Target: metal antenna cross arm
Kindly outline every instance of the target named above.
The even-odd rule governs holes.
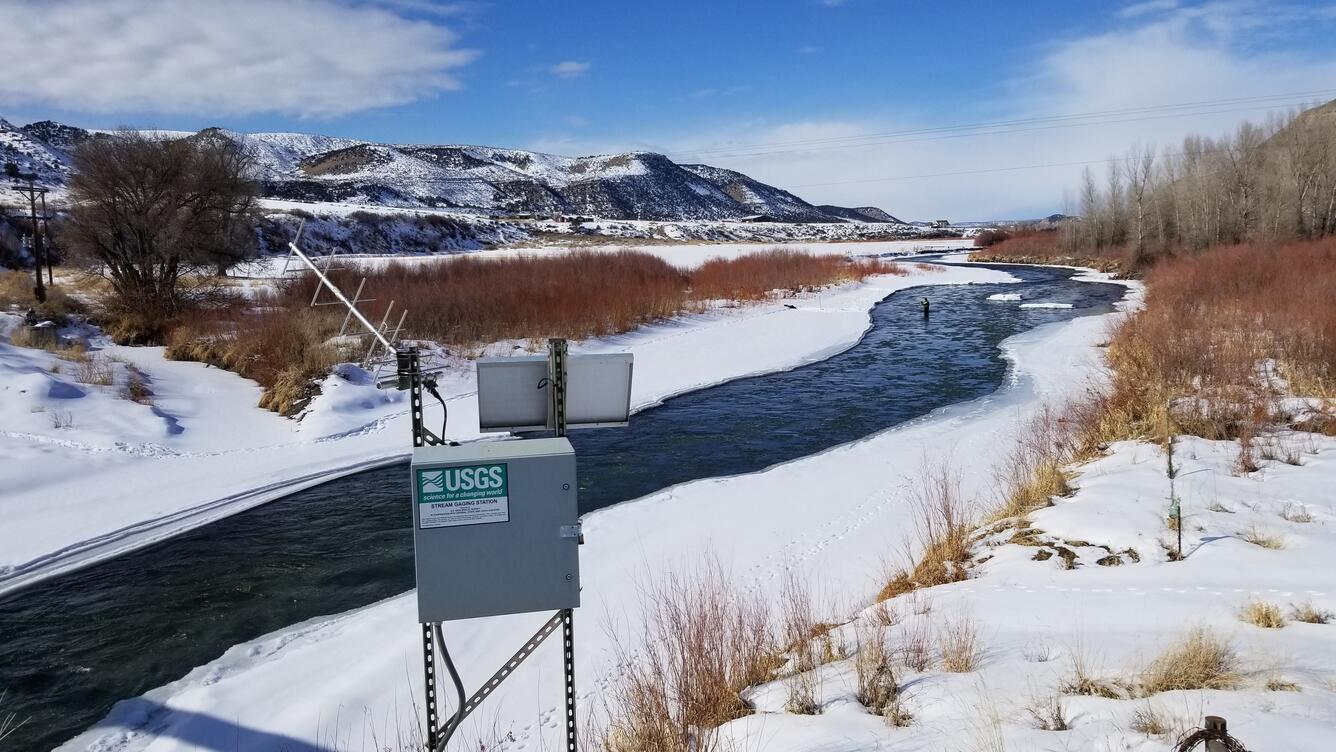
[[[348,308],[350,313],[359,321],[374,338],[390,352],[395,350],[393,345],[380,329],[373,325],[344,294],[313,261],[310,257],[301,251],[295,243],[290,242],[289,246],[291,251],[306,264],[317,277],[320,283]]]

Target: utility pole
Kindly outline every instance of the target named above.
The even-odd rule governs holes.
[[[49,228],[49,221],[50,217],[47,210],[45,198],[47,190],[43,190],[40,195],[41,199],[41,215],[44,240],[43,252],[46,260],[47,276],[47,282],[48,286],[54,286],[53,275],[53,257],[52,248],[54,244],[52,243]]]
[[[46,294],[45,287],[42,277],[42,264],[44,256],[41,233],[38,223],[37,202],[40,195],[44,206],[45,195],[49,189],[35,187],[35,175],[30,174],[25,176],[28,185],[14,184],[14,190],[28,198],[30,206],[32,229],[32,246],[34,254],[34,264],[35,276],[34,295],[38,304],[46,302]]]

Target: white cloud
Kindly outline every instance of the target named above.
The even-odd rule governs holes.
[[[901,218],[997,219],[1062,211],[1065,194],[1076,189],[1082,166],[1061,163],[1094,161],[1098,173],[1104,159],[1140,143],[1174,149],[1190,131],[1220,136],[1244,119],[1263,120],[1268,112],[1248,103],[1193,108],[1186,114],[1160,111],[1091,118],[1081,125],[1068,124],[966,138],[943,138],[944,133],[882,138],[876,134],[957,124],[913,114],[910,101],[897,112],[882,118],[826,118],[795,122],[758,121],[723,124],[709,133],[673,134],[616,143],[551,138],[541,142],[550,152],[583,154],[638,149],[664,151],[681,160],[700,161],[740,170],[760,180],[790,189],[810,202],[878,206]],[[1257,45],[1304,11],[1280,7],[1232,3],[1193,6],[1145,16],[1121,29],[1070,39],[1039,51],[1035,66],[1001,82],[996,99],[976,109],[995,113],[961,120],[1008,120],[1324,90],[1336,95],[1336,55],[1301,56],[1278,45]],[[962,175],[890,180],[881,179],[1051,164],[1062,166]],[[853,139],[859,146],[838,149],[839,139]],[[1324,23],[1316,11],[1304,23]],[[1317,96],[1281,100],[1297,103]]]
[[[1136,18],[1146,15],[1176,9],[1179,4],[1178,0],[1147,0],[1144,2],[1140,2],[1129,5],[1118,11],[1117,16],[1124,18]]]
[[[549,68],[550,73],[560,78],[569,79],[579,77],[587,73],[591,66],[591,63],[587,61],[564,61],[554,65]]]
[[[340,0],[231,0],[227,3],[191,0],[0,0],[0,48],[5,51],[5,75],[0,78],[0,104],[54,106],[75,111],[240,114],[270,112],[311,117],[326,117],[406,103],[459,87],[453,72],[476,57],[476,52],[458,48],[453,34],[438,24],[405,18],[387,7],[355,7]],[[414,2],[421,10],[448,11],[443,4]]]
[[[406,11],[444,17],[455,17],[467,14],[477,10],[476,4],[472,2],[441,2],[437,0],[371,0],[375,4],[401,11]]]

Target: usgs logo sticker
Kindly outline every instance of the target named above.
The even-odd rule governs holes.
[[[507,464],[499,463],[434,469],[419,469],[416,476],[419,529],[504,522],[508,522],[508,489]]]

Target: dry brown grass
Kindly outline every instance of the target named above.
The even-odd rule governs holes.
[[[1291,604],[1291,617],[1294,621],[1312,624],[1327,624],[1334,618],[1332,613],[1316,606],[1310,601],[1299,604]]]
[[[945,619],[937,637],[943,671],[954,673],[968,673],[977,669],[982,657],[982,646],[979,625],[971,616],[961,614]]]
[[[201,362],[235,372],[260,384],[265,390],[259,406],[288,416],[300,411],[317,391],[316,380],[326,375],[339,358],[340,353],[326,341],[336,333],[339,322],[321,312],[305,308],[287,309],[265,308],[248,314],[244,309],[230,308],[212,311],[177,329],[169,341],[166,354],[171,359]]]
[[[69,295],[64,286],[59,284],[46,286],[46,302],[38,304],[34,296],[34,277],[31,271],[10,271],[0,270],[0,310],[13,309],[22,314],[32,308],[40,318],[53,320],[59,323],[64,323],[73,315],[83,313],[85,309],[79,300]]]
[[[1251,599],[1241,607],[1240,616],[1243,621],[1259,627],[1277,629],[1285,626],[1286,621],[1279,606],[1257,599]]]
[[[857,684],[856,699],[873,714],[884,715],[887,708],[898,699],[898,686],[892,666],[892,652],[888,647],[883,627],[878,623],[867,625],[859,622],[857,626],[857,651],[854,658],[855,675]]]
[[[1313,522],[1315,518],[1303,504],[1286,504],[1279,515],[1287,521],[1295,523],[1304,524]]]
[[[1142,689],[1149,694],[1177,690],[1212,689],[1234,689],[1241,683],[1238,656],[1228,641],[1203,628],[1193,630],[1154,659],[1141,675]]]
[[[125,398],[139,404],[152,405],[154,393],[149,385],[148,378],[137,368],[127,363],[127,375],[124,393]]]
[[[1280,550],[1286,548],[1286,540],[1284,536],[1254,525],[1241,533],[1241,537],[1246,541],[1254,545],[1271,550]]]
[[[912,510],[915,536],[906,546],[919,553],[912,568],[899,570],[893,573],[878,595],[878,600],[885,600],[921,588],[956,582],[968,578],[972,546],[975,530],[968,502],[963,498],[957,473],[949,464],[936,467],[923,466],[916,481]]]
[[[1063,696],[1059,691],[1050,694],[1032,696],[1030,701],[1026,708],[1036,728],[1048,731],[1067,731],[1070,727],[1064,711]]]
[[[998,465],[995,474],[1001,497],[997,507],[989,515],[990,521],[1021,517],[1031,511],[1052,505],[1052,498],[1071,495],[1072,490],[1063,466],[1093,456],[1095,447],[1093,437],[1096,431],[1091,424],[1097,410],[1090,399],[1070,402],[1060,407],[1045,406],[1015,433],[1015,442],[1005,460]]]
[[[933,642],[930,622],[926,619],[917,619],[904,625],[898,650],[899,659],[904,665],[917,672],[924,672],[931,667],[933,659]]]
[[[1133,731],[1150,736],[1172,739],[1178,739],[1187,728],[1187,724],[1156,705],[1147,702],[1137,708],[1134,712],[1130,726]]]
[[[742,596],[715,563],[711,562],[688,576],[668,574],[643,593],[644,631],[635,645],[615,641],[615,654],[624,671],[613,681],[608,705],[609,721],[593,734],[596,747],[607,752],[695,752],[716,749],[718,726],[753,712],[739,694],[746,687],[769,680],[779,665],[768,605],[759,597]]]
[[[75,365],[74,374],[75,380],[80,383],[89,385],[110,386],[114,381],[114,367],[108,359],[100,354],[94,353],[78,360]]]
[[[10,343],[17,346],[44,350],[64,359],[77,363],[87,358],[87,349],[83,342],[59,337],[56,331],[49,329],[36,329],[25,326],[16,326],[10,331]]]
[[[888,726],[902,728],[910,726],[913,722],[914,717],[902,697],[897,697],[883,709],[882,715]]]
[[[1067,694],[1100,697],[1111,699],[1120,699],[1125,695],[1120,682],[1103,678],[1095,667],[1082,642],[1078,640],[1070,649],[1068,660],[1070,665],[1069,673],[1061,686],[1061,691]]]

